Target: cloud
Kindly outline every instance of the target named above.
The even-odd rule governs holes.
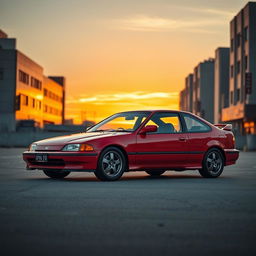
[[[196,9],[197,11],[204,12],[210,14],[218,15],[220,16],[224,16],[230,18],[234,16],[235,16],[236,12],[229,11],[225,10],[215,9],[210,9],[206,8],[208,9]]]
[[[221,25],[226,26],[226,19],[231,19],[235,14],[235,12],[220,9],[208,8],[201,8],[178,6],[172,6],[172,11],[176,13],[173,13],[172,17],[165,17],[154,15],[140,14],[125,18],[117,19],[112,20],[112,24],[115,28],[123,30],[142,31],[167,31],[182,30],[186,30],[194,32],[209,32],[209,26],[216,26]],[[177,11],[181,15],[177,17]],[[193,12],[193,15],[190,14]]]
[[[162,31],[185,30],[190,30],[200,32],[207,32],[209,27],[210,26],[223,25],[224,23],[222,20],[214,18],[214,19],[207,18],[203,19],[196,19],[186,20],[170,18],[165,18],[156,16],[138,15],[137,16],[125,19],[115,20],[115,23],[119,29],[125,30],[140,31]],[[212,12],[215,10],[208,10],[208,12]],[[202,29],[207,28],[206,31]]]
[[[86,102],[93,102],[97,100],[97,97],[91,97],[87,98],[80,98],[79,100],[81,103]]]
[[[66,100],[67,104],[76,103],[88,103],[100,105],[103,104],[113,102],[113,103],[118,102],[128,102],[128,103],[134,100],[140,101],[145,100],[155,99],[159,100],[164,99],[173,99],[178,97],[178,92],[169,92],[171,93],[165,92],[149,92],[137,91],[135,92],[125,92],[110,94],[99,94],[95,96],[91,97],[84,95],[80,98],[74,99],[76,98],[70,98]]]

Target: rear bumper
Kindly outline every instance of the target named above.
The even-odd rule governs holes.
[[[226,164],[226,165],[230,165],[235,164],[237,160],[239,157],[239,150],[235,149],[225,149],[224,152],[225,152]]]
[[[25,151],[23,154],[23,160],[25,161],[27,165],[27,169],[38,169],[42,170],[53,169],[57,169],[73,171],[92,171],[96,169],[97,165],[97,153],[93,153],[67,152],[35,152]],[[46,162],[39,162],[35,159],[37,154],[42,155],[47,155],[48,161]]]

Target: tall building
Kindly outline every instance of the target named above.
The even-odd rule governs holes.
[[[186,100],[187,104],[186,105],[186,111],[192,112],[193,108],[193,74],[189,74],[185,79],[185,84],[186,96]]]
[[[10,38],[2,31],[0,31],[0,131],[15,131],[17,122],[21,120],[26,120],[31,119],[36,122],[37,126],[42,127],[45,123],[59,124],[63,123],[64,117],[65,89],[65,77],[46,77],[43,73],[43,67],[16,49],[16,39]]]
[[[185,79],[185,87],[181,92],[180,90],[179,104],[179,108],[180,110],[192,112],[193,108],[193,74],[189,74]]]
[[[222,110],[222,121],[227,122],[231,122],[236,129],[237,133],[242,134],[256,134],[256,28],[256,2],[248,2],[244,8],[231,20],[230,25],[230,77],[229,100],[229,106]]]
[[[210,59],[208,60],[204,60],[206,61],[200,63],[194,68],[193,83],[193,110],[192,112],[211,122],[215,121],[214,120],[214,59]]]
[[[179,98],[179,109],[185,111],[187,111],[187,108],[186,103],[187,105],[186,98],[186,89],[184,89],[180,91]]]
[[[230,48],[224,47],[220,47],[215,50],[215,57],[214,78],[214,123],[220,123],[221,121],[221,113],[222,109],[228,107],[229,103],[229,54]]]

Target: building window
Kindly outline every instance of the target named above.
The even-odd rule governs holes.
[[[237,47],[239,47],[241,42],[240,39],[241,39],[241,35],[242,34],[238,33],[236,39],[237,43]]]
[[[248,39],[248,27],[245,27],[244,30],[244,41],[247,41]]]
[[[240,61],[237,61],[237,74],[241,73],[240,72],[240,68],[241,64],[240,66]]]
[[[232,106],[233,102],[233,91],[231,91],[230,94],[230,103]]]
[[[19,71],[19,81],[20,81],[26,84],[29,84],[29,75],[26,73],[20,70]]]
[[[230,46],[231,44],[231,52],[233,52],[234,48],[234,39],[232,37],[231,41]]]
[[[42,89],[42,82],[37,79],[33,77],[31,77],[31,85],[32,87],[37,89],[40,90]]]
[[[0,69],[0,80],[3,80],[4,78],[4,70],[2,69]]]
[[[232,79],[234,75],[234,66],[232,64],[230,67],[230,75]]]
[[[245,122],[244,125],[245,133],[248,134],[256,134],[256,123],[254,122]]]
[[[244,65],[246,71],[248,67],[248,56],[245,56],[244,59]]]
[[[21,105],[26,106],[30,105],[29,104],[29,97],[25,95],[21,94]]]
[[[240,89],[238,87],[237,92],[237,101],[240,101]]]
[[[49,90],[44,88],[44,96],[56,101],[61,102],[62,102],[62,97],[57,95],[58,94],[56,94]]]

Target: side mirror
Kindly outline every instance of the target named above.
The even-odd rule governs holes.
[[[140,134],[144,134],[145,135],[147,133],[152,132],[156,132],[158,128],[157,127],[156,125],[148,125],[144,127],[143,127],[139,133]]]

